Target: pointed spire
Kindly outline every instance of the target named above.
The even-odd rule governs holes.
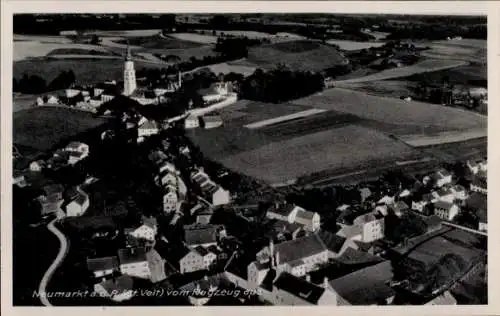
[[[126,60],[128,61],[132,60],[131,50],[130,47],[128,39],[127,41],[127,47]]]

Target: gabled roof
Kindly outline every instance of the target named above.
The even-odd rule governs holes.
[[[339,253],[345,243],[347,239],[345,237],[339,236],[337,235],[324,230],[320,230],[317,234],[327,248],[329,250],[335,253]]]
[[[274,247],[276,253],[279,252],[280,259],[280,263],[285,263],[309,257],[320,253],[327,250],[327,248],[317,234],[311,234],[311,235],[303,237],[277,244]]]
[[[454,205],[455,204],[444,201],[436,201],[438,202],[434,203],[435,208],[445,209],[446,210],[450,210]]]
[[[211,243],[215,243],[217,240],[217,226],[211,225],[197,225],[193,226],[192,225],[188,226],[185,226],[185,241],[187,245],[193,245]]]
[[[119,249],[118,252],[119,261],[121,265],[124,264],[134,263],[139,262],[147,261],[145,248],[126,248],[122,249]]]
[[[318,286],[303,279],[297,277],[287,272],[283,272],[277,279],[274,283],[274,286],[279,289],[287,292],[295,296],[312,304],[317,304],[323,295],[326,290],[322,287]]]
[[[349,239],[358,235],[362,234],[362,227],[359,225],[352,225],[348,226],[343,226],[337,233],[337,235],[339,235]]]
[[[314,212],[302,210],[300,208],[297,213],[296,218],[307,220],[312,220],[315,214]]]
[[[139,126],[139,129],[143,130],[146,129],[157,129],[158,127],[156,123],[153,121],[149,120],[147,121],[143,124]]]
[[[157,222],[156,218],[152,216],[148,217],[147,217],[143,215],[142,217],[142,221],[143,225],[144,225],[148,227],[153,228],[153,229],[157,227]]]
[[[91,258],[87,259],[87,266],[89,271],[99,271],[117,268],[119,265],[117,256],[112,256],[108,257],[96,258]]]
[[[390,286],[386,285],[388,281],[392,280],[393,276],[391,261],[385,261],[380,263],[354,272],[340,278],[334,279],[329,282],[332,288],[344,299],[353,305],[368,305],[377,304],[395,295],[395,293]]]
[[[203,247],[202,246],[198,246],[193,249],[200,254],[200,255],[204,257],[205,256],[209,253],[209,251]]]
[[[292,211],[297,207],[298,207],[300,211],[302,208],[294,204],[287,204],[289,203],[282,205],[277,205],[279,206],[273,205],[268,211],[268,212],[272,212],[278,214],[282,216],[289,216]]]
[[[364,214],[357,217],[353,221],[355,225],[359,225],[369,223],[377,220],[377,219],[374,214],[375,213],[369,212],[371,213]]]
[[[124,275],[123,275],[113,279],[107,280],[99,284],[110,294],[116,295],[117,294],[122,293],[126,291],[133,290],[133,280],[130,276]]]

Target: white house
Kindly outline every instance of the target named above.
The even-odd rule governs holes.
[[[470,171],[475,175],[479,172],[481,171],[486,172],[487,170],[487,162],[485,161],[478,161],[480,162],[472,161],[467,161],[467,166]]]
[[[478,229],[481,231],[487,232],[487,211],[485,210],[480,210],[478,213],[479,221],[479,225]]]
[[[86,212],[86,211],[89,207],[89,199],[88,195],[81,191],[79,191],[77,195],[70,201],[67,203],[65,208],[66,210],[66,216],[73,217],[80,216]]]
[[[477,177],[471,182],[470,186],[470,190],[474,192],[478,192],[483,194],[487,194],[487,182],[485,178]]]
[[[455,199],[455,193],[449,188],[444,188],[444,187],[436,191],[432,192],[433,197],[439,201],[441,201],[449,203],[453,203]]]
[[[432,177],[434,181],[436,187],[441,187],[447,184],[451,184],[452,182],[452,174],[446,170],[445,169],[441,169],[434,173]]]
[[[317,231],[320,227],[320,216],[318,213],[309,211],[301,210],[299,210],[296,214],[294,222],[302,225],[304,230],[307,231],[313,232]]]
[[[159,133],[159,129],[157,125],[154,121],[146,121],[146,122],[138,126],[138,138],[151,136]]]
[[[113,272],[118,270],[119,266],[118,257],[114,256],[109,257],[95,258],[87,259],[87,266],[89,271],[93,273],[95,278],[101,278],[113,274]]]
[[[116,302],[120,302],[125,301],[131,299],[134,295],[133,283],[133,279],[125,274],[114,279],[110,279],[94,285],[94,292],[100,296],[109,298]]]
[[[455,199],[460,200],[462,201],[467,199],[468,197],[468,195],[465,188],[463,186],[459,185],[455,185],[455,186],[450,187],[450,189],[453,194],[455,198]]]
[[[176,191],[172,186],[168,186],[168,188],[166,192],[163,197],[163,209],[165,213],[169,213],[173,212],[177,210],[178,201],[178,197]]]
[[[193,115],[189,115],[186,119],[185,117],[184,125],[185,129],[189,129],[196,128],[200,126],[199,119],[198,117]]]
[[[306,280],[297,277],[287,272],[281,273],[273,284],[272,297],[272,302],[274,305],[301,306],[314,305],[334,306],[338,305],[338,297],[334,290],[330,286],[326,277],[322,285],[316,285]]]
[[[384,218],[378,219],[376,218],[373,213],[369,213],[359,216],[353,221],[353,225],[361,227],[362,231],[362,240],[360,241],[367,242],[371,242],[379,239],[384,238],[385,229],[384,222]]]
[[[385,196],[378,200],[377,203],[378,204],[383,204],[388,205],[394,203],[394,197],[392,196],[385,195]]]
[[[199,253],[202,258],[204,269],[208,269],[207,270],[213,266],[216,261],[217,257],[217,255],[213,253],[208,251],[208,250],[201,246],[198,246],[194,248],[195,251]]]
[[[80,142],[79,142],[73,141],[75,142],[71,142],[65,147],[65,151],[72,152],[78,152],[83,154],[86,156],[88,156],[89,152],[89,147],[87,144]]]
[[[459,209],[457,205],[452,203],[441,201],[436,201],[438,202],[434,203],[434,208],[435,214],[439,217],[444,220],[451,221],[458,214],[459,210]]]
[[[157,233],[157,225],[156,218],[152,217],[147,217],[143,216],[142,223],[141,225],[130,232],[129,234],[135,238],[140,239],[144,239],[150,241],[154,241]]]
[[[122,274],[144,279],[150,279],[151,273],[149,263],[147,259],[146,252],[144,248],[126,248],[124,249],[119,249],[118,254],[120,266],[120,270]]]
[[[203,270],[205,269],[205,264],[204,259],[202,255],[196,251],[186,247],[181,248],[183,251],[178,262],[179,270],[181,274],[193,272]]]
[[[232,84],[228,82],[219,82],[215,83],[210,87],[206,89],[202,89],[197,92],[202,96],[203,101],[206,103],[211,103],[215,102],[220,101],[227,97],[230,92],[232,92]]]
[[[30,171],[35,172],[40,172],[44,166],[45,164],[43,160],[37,160],[32,162],[31,162],[29,166]]]
[[[301,207],[297,205],[293,204],[287,204],[279,205],[281,204],[276,204],[268,210],[266,214],[267,218],[272,219],[276,219],[289,222],[290,223],[294,223],[298,212],[305,212],[305,210]]]
[[[174,174],[177,174],[177,170],[174,164],[170,162],[166,161],[162,163],[159,168],[159,173],[161,174],[166,172]]]

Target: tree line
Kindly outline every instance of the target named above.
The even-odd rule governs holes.
[[[66,70],[68,71],[63,71],[55,78],[47,84],[47,81],[42,76],[36,75],[30,75],[25,73],[20,79],[13,78],[13,92],[28,94],[38,94],[62,89],[66,89],[70,87],[74,82],[75,84],[76,76],[72,70]]]

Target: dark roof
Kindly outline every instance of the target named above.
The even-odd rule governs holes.
[[[153,228],[157,227],[157,221],[155,217],[151,216],[150,217],[142,216],[142,223],[147,226],[151,228]]]
[[[174,266],[178,268],[180,260],[186,256],[186,255],[192,251],[189,248],[182,244],[180,244],[169,248],[166,255],[166,259]]]
[[[473,184],[480,187],[485,188],[487,187],[487,180],[485,178],[481,177],[475,177],[472,182],[472,184]]]
[[[117,256],[110,256],[112,257],[92,258],[87,259],[87,266],[89,271],[96,271],[112,269],[117,268],[119,265]]]
[[[247,281],[248,273],[248,266],[251,262],[249,259],[242,256],[241,257],[237,257],[234,253],[229,260],[224,269],[226,271],[242,278]]]
[[[137,262],[147,261],[145,248],[126,248],[124,249],[119,249],[118,251],[118,255],[120,264],[125,264]]]
[[[83,194],[80,193],[71,201],[77,203],[79,205],[83,205],[87,200],[88,198],[89,197]]]
[[[272,269],[270,269],[267,273],[262,282],[260,286],[265,289],[269,291],[272,291],[273,283],[276,278],[277,273],[276,270]]]
[[[331,280],[330,284],[335,291],[344,299],[353,305],[368,305],[377,304],[394,295],[395,293],[391,287],[387,283],[393,276],[391,262],[389,261],[385,261],[380,263],[357,271],[337,279]]]
[[[331,251],[337,253],[341,250],[347,239],[343,237],[337,235],[324,230],[320,230],[317,234],[321,239],[324,245]]]
[[[216,242],[217,238],[217,226],[211,225],[190,225],[185,227],[185,240],[186,244],[191,245],[210,243]]]
[[[312,217],[313,219],[315,213],[310,211],[307,211],[299,210],[296,215],[297,218],[300,218],[308,220],[312,220]]]
[[[395,211],[399,211],[408,210],[409,208],[409,206],[403,201],[399,201],[391,205],[389,205],[390,208]]]
[[[50,184],[43,187],[43,191],[46,196],[49,196],[57,194],[62,194],[64,191],[64,187],[60,184]]]
[[[449,210],[455,204],[444,201],[436,201],[438,202],[434,203],[435,208],[439,208]]]
[[[133,289],[133,280],[130,276],[124,275],[123,275],[113,279],[111,279],[100,283],[101,286],[109,293],[118,294]]]
[[[281,290],[285,291],[295,296],[312,304],[317,304],[323,294],[324,294],[325,290],[324,288],[311,283],[303,279],[297,277],[287,272],[283,272],[274,283],[274,286]]]
[[[477,210],[484,209],[482,210],[487,210],[487,196],[476,192],[473,192],[469,197],[466,202],[467,206],[473,209]]]
[[[327,249],[323,243],[320,237],[316,234],[311,234],[311,235],[303,237],[277,244],[274,247],[276,252],[280,252],[280,262],[285,263],[290,262],[308,257],[319,253]]]
[[[209,252],[208,250],[201,246],[198,246],[193,249],[200,254],[202,256],[206,256]]]
[[[424,220],[428,227],[434,227],[441,224],[442,223],[442,219],[435,215],[432,215],[428,217],[424,219]]]
[[[334,260],[343,264],[350,265],[365,264],[372,263],[376,263],[384,260],[379,257],[368,253],[361,250],[357,250],[349,247],[341,256],[334,259]]]

